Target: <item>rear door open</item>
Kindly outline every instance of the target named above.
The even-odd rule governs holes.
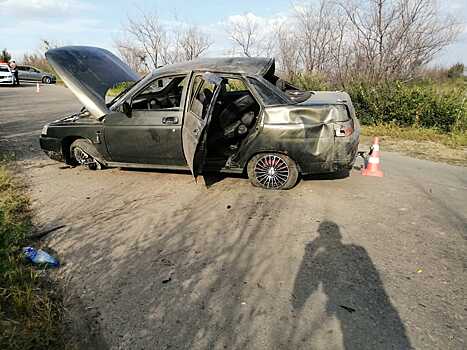
[[[191,84],[187,100],[182,130],[182,137],[183,149],[186,161],[195,179],[201,170],[204,160],[206,151],[205,146],[206,134],[211,117],[213,107],[219,93],[222,78],[215,74],[208,72],[202,74],[194,74],[191,80]]]

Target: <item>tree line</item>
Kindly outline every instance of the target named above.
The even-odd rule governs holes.
[[[463,29],[460,21],[455,17],[444,13],[435,0],[322,0],[293,7],[289,16],[282,18],[266,28],[259,18],[251,14],[243,16],[236,21],[228,21],[224,27],[237,53],[246,56],[276,56],[279,70],[289,78],[302,74],[323,74],[332,82],[343,85],[353,80],[378,81],[392,79],[409,79],[434,58],[437,53],[454,42]],[[174,27],[166,26],[158,15],[141,11],[137,16],[129,18],[123,28],[124,36],[115,40],[115,46],[123,58],[133,69],[142,72],[167,64],[194,59],[206,53],[213,43],[211,36],[196,25]]]

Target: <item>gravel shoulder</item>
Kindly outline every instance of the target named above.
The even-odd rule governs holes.
[[[115,169],[93,172],[78,168],[69,168],[45,158],[38,149],[37,138],[43,123],[78,109],[79,105],[66,88],[48,85],[37,95],[30,89],[0,89],[0,148],[18,151],[24,177],[29,184],[38,226],[65,226],[47,236],[47,242],[58,254],[64,265],[57,275],[70,290],[70,303],[92,326],[82,348],[138,349],[465,349],[467,340],[466,307],[467,168],[411,158],[382,150],[384,178],[362,177],[356,169],[347,179],[308,178],[291,191],[269,191],[253,188],[246,178],[209,176],[195,184],[190,174],[181,173]]]

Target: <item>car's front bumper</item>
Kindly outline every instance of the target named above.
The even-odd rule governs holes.
[[[0,80],[0,84],[13,84],[13,77],[1,77]]]
[[[62,148],[62,144],[60,139],[49,137],[42,135],[40,137],[40,145],[42,150],[52,159],[59,161],[64,161],[64,158]]]

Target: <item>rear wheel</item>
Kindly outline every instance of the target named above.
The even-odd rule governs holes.
[[[280,190],[286,190],[291,188],[298,182],[298,169],[296,163],[289,157],[285,155],[276,153],[262,153],[254,156],[249,162],[247,168],[248,176],[251,182],[255,186],[267,189]]]
[[[93,155],[97,154],[97,151],[90,141],[84,139],[80,139],[73,142],[70,147],[70,154],[75,163],[85,166],[91,170],[102,170],[103,166]]]
[[[52,81],[50,77],[43,77],[42,82],[45,84],[51,84]]]

